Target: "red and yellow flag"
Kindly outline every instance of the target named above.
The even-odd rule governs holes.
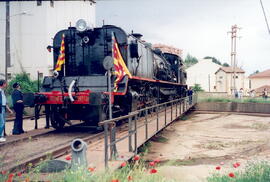
[[[114,91],[117,91],[118,87],[118,83],[122,80],[125,75],[129,75],[128,76],[130,79],[132,76],[129,71],[124,61],[118,46],[118,44],[115,37],[113,33],[112,34],[112,41],[113,45],[112,47],[113,57],[113,61],[115,70],[115,74],[117,78],[116,79],[114,83]]]
[[[59,54],[55,69],[55,71],[61,71],[63,63],[64,65],[65,63],[65,44],[64,40],[65,36],[63,33],[62,38],[60,50],[60,54]]]

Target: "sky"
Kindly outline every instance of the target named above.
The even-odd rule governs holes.
[[[112,24],[120,27],[129,33],[132,31],[143,34],[143,39],[153,44],[160,43],[176,47],[183,50],[183,59],[188,54],[192,55],[200,60],[206,56],[215,57],[223,63],[226,62],[230,64],[231,60],[230,56],[231,52],[231,37],[229,33],[233,24],[241,28],[238,32],[237,46],[237,65],[245,70],[247,76],[257,70],[262,71],[270,68],[270,35],[268,32],[260,2],[260,0],[96,0],[96,26],[102,26],[103,19],[106,24]],[[262,0],[267,17],[270,24],[270,0]]]

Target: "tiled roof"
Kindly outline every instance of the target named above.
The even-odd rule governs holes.
[[[270,77],[270,69],[266,70],[262,72],[249,76],[249,78],[257,78]]]
[[[227,73],[233,73],[234,72],[233,67],[223,67],[219,68],[216,72],[216,73],[221,70],[222,70]],[[236,67],[235,70],[236,73],[245,73],[245,71],[243,69]]]
[[[256,93],[259,93],[264,91],[265,88],[269,93],[270,91],[270,85],[265,85],[263,86],[262,86],[258,88],[254,89]]]

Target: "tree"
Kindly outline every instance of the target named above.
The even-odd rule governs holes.
[[[225,64],[224,62],[222,66],[227,67],[231,66],[229,64],[225,62]]]
[[[12,78],[12,80],[8,83],[7,92],[10,95],[11,94],[13,89],[12,86],[15,82],[16,82],[20,83],[22,92],[24,93],[29,92],[37,92],[38,90],[38,82],[36,81],[31,80],[29,76],[28,77],[27,73],[23,72],[24,73],[16,74],[14,78]]]
[[[195,84],[192,89],[194,92],[201,92],[205,90],[202,89],[200,84]]]
[[[254,71],[251,75],[250,73],[250,77],[252,75],[254,75],[259,73],[259,70]]]
[[[203,58],[206,59],[212,59],[212,63],[213,62],[219,65],[222,65],[221,62],[214,57],[207,56]]]
[[[192,56],[189,54],[188,53],[184,61],[184,64],[186,67],[187,68],[197,63],[198,63],[198,59],[197,58]]]

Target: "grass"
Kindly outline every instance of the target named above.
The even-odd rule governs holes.
[[[270,163],[267,161],[262,161],[260,162],[252,163],[248,164],[246,168],[242,171],[236,172],[234,173],[235,177],[229,177],[228,174],[219,174],[217,173],[208,178],[207,179],[208,182],[269,182],[270,180]]]
[[[230,102],[247,103],[270,103],[270,99],[267,100],[262,98],[245,98],[241,99],[233,98],[215,97],[208,97],[204,98],[199,98],[198,101],[201,102]]]
[[[167,143],[169,139],[165,137],[160,134],[159,134],[155,136],[150,140],[152,141],[160,143]]]
[[[188,160],[179,160],[181,159],[170,160],[164,163],[163,165],[166,166],[180,166],[193,165],[196,161],[197,160],[192,158]]]
[[[58,173],[51,174],[46,176],[39,174],[38,171],[35,171],[26,175],[19,176],[16,174],[12,177],[10,181],[36,181],[59,182],[126,182],[130,181],[135,182],[177,182],[171,179],[167,179],[160,175],[158,169],[155,168],[157,164],[153,167],[151,167],[146,163],[142,161],[133,161],[125,166],[115,171],[108,170],[104,172],[98,172],[91,168],[87,169],[85,168],[81,168],[77,170],[66,169],[65,171]],[[8,181],[10,178],[10,174],[7,173],[3,175],[0,174],[0,181]]]

